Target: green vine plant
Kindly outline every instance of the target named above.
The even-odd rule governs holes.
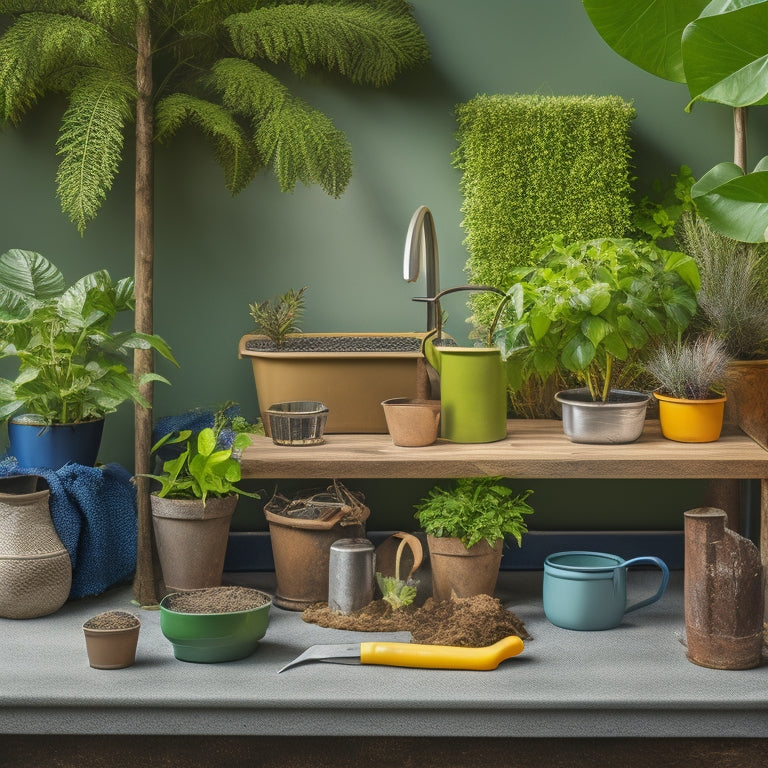
[[[283,347],[289,334],[301,332],[298,323],[305,307],[304,295],[307,289],[307,285],[296,291],[292,289],[272,300],[267,300],[249,305],[251,316],[256,324],[258,330],[269,338],[278,349]]]

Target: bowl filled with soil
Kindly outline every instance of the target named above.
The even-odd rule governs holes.
[[[120,669],[134,665],[141,620],[133,614],[125,611],[114,610],[101,613],[88,619],[83,626],[89,663],[93,669]]]
[[[258,642],[266,633],[272,599],[270,595],[259,590],[246,587],[231,587],[223,586],[170,594],[164,597],[160,604],[160,624],[162,633],[172,644],[175,658],[182,661],[210,663],[239,660],[250,655],[256,650]]]

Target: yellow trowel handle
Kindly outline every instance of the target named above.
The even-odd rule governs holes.
[[[504,660],[520,654],[524,648],[523,640],[516,636],[509,636],[490,646],[474,648],[389,642],[361,642],[360,647],[360,660],[362,664],[386,665],[404,667],[473,670],[493,670]]]

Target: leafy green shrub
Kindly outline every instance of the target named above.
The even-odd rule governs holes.
[[[648,242],[607,238],[564,245],[561,238],[552,238],[551,242],[540,249],[537,266],[513,269],[513,285],[509,290],[510,300],[494,338],[507,362],[507,377],[511,390],[519,390],[532,376],[544,380],[557,371],[574,372],[589,389],[594,400],[605,400],[611,387],[615,360],[633,363],[652,339],[679,337],[696,311],[695,292],[700,284],[694,260],[681,253],[665,251]]]
[[[533,510],[525,501],[533,491],[526,491],[514,497],[511,488],[500,484],[501,477],[458,478],[452,490],[437,486],[430,490],[428,496],[417,503],[415,516],[426,533],[437,538],[448,537],[459,538],[467,549],[484,539],[492,547],[500,540],[511,534],[520,546],[522,541],[522,534],[528,531],[523,515],[532,514]]]
[[[467,264],[471,282],[509,289],[510,268],[532,263],[530,251],[543,237],[560,232],[566,241],[605,237],[623,237],[631,222],[630,147],[628,131],[636,110],[618,96],[481,95],[456,107],[459,146],[454,154],[454,165],[461,170],[465,240],[470,255]],[[494,298],[479,295],[471,300],[475,327],[487,327],[493,315]]]

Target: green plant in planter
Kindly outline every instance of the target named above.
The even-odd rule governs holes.
[[[515,496],[510,488],[501,484],[502,477],[481,477],[476,478],[460,478],[456,480],[453,488],[447,489],[437,486],[430,490],[428,495],[416,505],[416,519],[427,534],[437,538],[451,537],[459,539],[467,549],[484,539],[492,548],[499,540],[512,535],[520,546],[522,542],[522,534],[528,532],[524,516],[534,512],[526,500],[533,491],[527,491]]]
[[[153,349],[175,363],[171,350],[159,336],[111,329],[118,314],[134,310],[134,279],[129,277],[114,282],[104,269],[85,276],[67,288],[61,272],[41,254],[14,248],[0,256],[0,358],[15,358],[19,365],[15,380],[0,379],[0,418],[8,418],[20,411],[33,415],[39,423],[75,423],[102,418],[126,401],[146,404],[139,387],[148,381],[168,381],[152,372],[136,379],[125,363],[136,348]]]
[[[513,392],[533,377],[545,380],[557,371],[574,373],[590,391],[593,400],[607,400],[619,361],[625,372],[636,365],[640,353],[653,339],[678,337],[696,312],[695,294],[700,284],[695,262],[685,254],[665,251],[649,242],[607,238],[564,244],[561,237],[554,237],[540,248],[537,267],[513,269],[510,300],[494,337],[507,363],[507,378]]]
[[[292,289],[276,298],[273,303],[270,299],[258,303],[250,304],[250,313],[256,324],[258,330],[269,338],[278,349],[283,347],[288,334],[300,332],[298,323],[304,309],[304,295],[308,286],[304,286],[296,292]]]
[[[730,359],[725,342],[712,336],[703,336],[660,346],[643,362],[643,367],[658,383],[660,393],[677,399],[704,400],[723,394],[728,364]]]
[[[702,218],[688,213],[682,218],[678,233],[681,248],[693,258],[698,267],[701,283],[697,296],[699,311],[694,319],[694,324],[700,333],[714,335],[723,342],[729,355],[736,360],[754,360],[768,358],[768,245],[736,241],[715,231]]]
[[[260,498],[259,494],[245,491],[236,485],[241,479],[240,462],[232,455],[250,445],[251,440],[247,432],[237,432],[229,444],[222,445],[215,430],[207,426],[194,437],[190,429],[164,435],[152,448],[153,453],[166,444],[186,443],[184,449],[179,455],[164,462],[162,475],[148,474],[144,476],[159,481],[161,488],[153,494],[161,498],[182,499],[200,499],[204,503],[209,496],[222,497],[234,494]]]

